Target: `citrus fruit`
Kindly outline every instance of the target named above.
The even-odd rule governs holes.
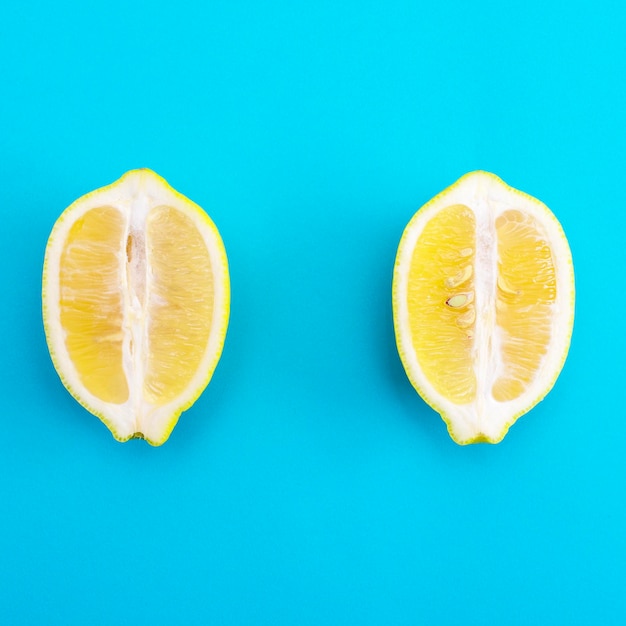
[[[500,442],[514,422],[546,396],[554,384],[564,364],[569,347],[574,317],[574,277],[571,253],[563,229],[551,211],[537,199],[512,188],[491,173],[471,172],[427,203],[413,216],[402,235],[395,263],[392,292],[394,325],[398,350],[409,380],[425,401],[441,415],[452,438],[458,443]]]
[[[116,439],[144,438],[153,445],[160,445],[168,438],[181,412],[191,406],[207,385],[221,355],[228,322],[230,293],[226,253],[216,226],[201,208],[171,188],[163,179],[149,169],[130,171],[116,182],[79,198],[62,213],[51,232],[45,253],[42,294],[44,329],[53,363],[63,383],[76,400],[105,423]]]

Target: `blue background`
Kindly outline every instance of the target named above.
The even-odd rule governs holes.
[[[0,343],[3,408],[0,444],[0,621],[9,624],[470,624],[626,624],[626,471],[624,401],[624,187],[626,131],[626,11],[623,2],[381,2],[131,2],[60,2],[11,4],[0,9],[0,252],[4,278]],[[121,445],[65,392],[47,354],[40,314],[41,269],[47,236],[60,212],[81,194],[113,181],[130,168],[151,167],[209,212],[221,231],[231,261],[232,313],[225,349],[211,384],[160,449],[137,440]],[[551,395],[515,425],[502,444],[459,447],[450,440],[442,420],[412,391],[395,350],[390,301],[392,267],[402,229],[418,207],[469,170],[486,169],[546,202],[558,216],[570,240],[577,274],[577,316],[569,359]]]

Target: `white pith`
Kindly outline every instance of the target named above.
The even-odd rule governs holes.
[[[181,412],[190,406],[207,384],[220,357],[228,320],[230,295],[226,254],[218,231],[202,209],[173,190],[165,181],[149,170],[135,170],[128,173],[115,183],[80,198],[66,209],[55,225],[49,239],[44,265],[43,310],[46,335],[53,362],[66,387],[78,401],[104,421],[118,439],[123,441],[139,433],[152,444],[162,443],[172,430]],[[143,386],[149,321],[148,306],[152,281],[149,246],[145,246],[145,255],[135,254],[128,263],[125,243],[130,234],[139,246],[144,241],[146,221],[151,209],[164,205],[175,208],[194,221],[206,244],[213,274],[214,302],[209,338],[200,365],[183,393],[165,405],[155,407],[144,398]],[[59,275],[61,254],[72,225],[90,209],[111,205],[124,216],[126,232],[120,243],[119,258],[119,282],[123,295],[123,368],[129,388],[129,398],[123,405],[104,402],[85,388],[67,350],[60,315]],[[145,289],[145,298],[140,292]]]
[[[426,401],[442,415],[455,442],[466,443],[479,438],[494,442],[501,440],[513,422],[543,398],[552,387],[561,370],[567,354],[573,325],[574,309],[574,282],[571,252],[560,224],[547,207],[539,201],[508,186],[495,176],[485,172],[472,172],[436,197],[418,211],[406,227],[398,251],[394,272],[393,296],[394,316],[398,348],[409,379]],[[414,247],[427,222],[442,208],[460,203],[473,210],[476,220],[476,252],[474,269],[476,320],[473,346],[476,378],[478,386],[475,402],[463,405],[455,404],[437,392],[422,371],[411,340],[407,303],[408,278]],[[533,380],[522,395],[511,401],[498,403],[490,393],[494,383],[503,372],[501,332],[496,324],[496,289],[498,255],[495,223],[498,216],[508,209],[520,210],[531,215],[541,227],[552,248],[556,275],[556,300],[553,306],[550,346]]]

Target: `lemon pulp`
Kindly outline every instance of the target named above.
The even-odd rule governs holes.
[[[556,274],[552,253],[540,225],[533,219],[517,210],[510,210],[497,217],[496,224],[498,243],[498,267],[496,305],[496,326],[502,331],[502,356],[506,372],[496,380],[492,388],[493,398],[502,402],[519,397],[533,380],[550,345],[552,314],[557,295]]]
[[[458,403],[472,402],[476,394],[476,377],[473,367],[473,335],[475,306],[473,264],[475,255],[475,215],[464,205],[453,205],[445,208],[426,225],[417,244],[411,261],[407,299],[412,342],[425,374],[438,392],[444,394],[452,401]]]
[[[75,365],[81,380],[87,390],[104,401],[119,404],[128,401],[129,391],[122,365],[123,321],[122,293],[119,288],[120,282],[119,252],[124,230],[123,216],[113,207],[101,207],[89,211],[72,226],[62,252],[60,264],[60,312],[61,324],[66,333],[65,342],[70,359]]]
[[[148,305],[147,319],[150,323],[147,367],[144,385],[144,393],[149,402],[156,405],[169,402],[184,390],[199,366],[209,337],[213,302],[213,283],[210,259],[204,241],[190,219],[178,211],[169,207],[162,206],[155,209],[148,215],[146,235],[149,263],[154,279]]]

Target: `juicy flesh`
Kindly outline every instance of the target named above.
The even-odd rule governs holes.
[[[213,282],[209,254],[203,238],[191,218],[174,207],[158,206],[148,212],[143,224],[138,225],[114,207],[100,207],[89,210],[70,229],[60,260],[60,320],[65,333],[65,345],[82,383],[91,394],[108,403],[123,404],[132,399],[134,405],[162,406],[179,396],[188,386],[199,367],[208,342],[213,303]]]
[[[476,375],[473,368],[473,339],[475,320],[470,319],[475,310],[474,300],[475,216],[470,209],[462,205],[454,205],[444,209],[427,223],[415,247],[408,278],[408,307],[412,341],[419,361],[425,375],[438,392],[457,404],[472,403],[476,394]]]
[[[148,219],[147,239],[150,243],[148,258],[153,278],[150,300],[148,307],[150,319],[148,363],[144,387],[145,398],[152,404],[162,404],[172,400],[184,391],[200,364],[208,341],[213,300],[213,283],[209,255],[204,240],[189,218],[173,208],[162,206],[154,209]]]
[[[76,367],[82,382],[89,392],[106,402],[118,404],[126,402],[129,397],[129,387],[122,367],[123,355],[123,294],[121,288],[119,251],[125,228],[124,220],[119,211],[112,207],[101,207],[88,212],[72,226],[60,260],[60,322],[65,331],[65,342],[70,357]]]
[[[416,243],[409,270],[407,299],[412,343],[423,373],[438,393],[458,405],[475,402],[478,394],[490,394],[496,401],[505,402],[519,397],[533,381],[550,344],[552,311],[556,298],[556,276],[551,249],[540,226],[533,217],[518,210],[507,210],[496,218],[491,237],[479,236],[477,218],[471,208],[459,204],[443,208],[426,224]],[[484,371],[480,364],[485,364],[498,371]]]
[[[551,336],[552,309],[556,299],[556,276],[551,249],[540,229],[531,217],[515,210],[508,210],[495,220],[498,239],[498,272],[496,306],[496,323],[502,330],[502,353],[505,372],[496,380],[492,390],[494,398],[499,401],[506,401],[518,398],[532,381],[548,348]]]

